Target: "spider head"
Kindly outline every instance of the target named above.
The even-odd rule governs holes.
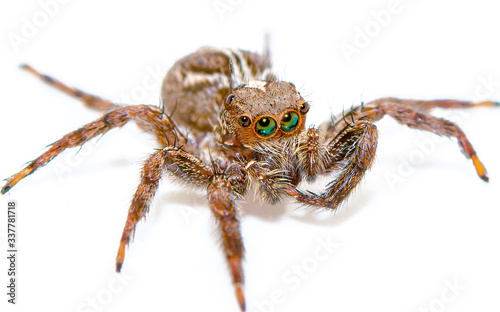
[[[270,140],[278,140],[285,137],[296,135],[305,127],[305,118],[309,109],[309,105],[298,92],[292,83],[279,81],[250,81],[250,82],[235,89],[226,98],[223,109],[221,112],[221,122],[225,132],[234,136],[234,138],[242,144],[248,146],[258,142]]]

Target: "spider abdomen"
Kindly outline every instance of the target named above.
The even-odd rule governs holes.
[[[267,56],[240,50],[203,47],[197,51],[177,61],[168,72],[163,82],[162,91],[162,100],[168,112],[173,115],[173,120],[180,125],[192,131],[211,132],[218,123],[219,115],[222,103],[231,90],[247,81],[256,79],[269,80],[275,79],[270,67],[270,62]]]

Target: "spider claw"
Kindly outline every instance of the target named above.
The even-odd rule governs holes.
[[[121,272],[121,270],[123,263],[121,263],[117,262],[116,265],[116,272],[119,273]]]
[[[485,176],[480,176],[481,179],[486,182],[489,183],[489,178],[486,174]]]
[[[1,190],[1,194],[3,195],[7,193],[12,187],[9,185],[5,185]]]
[[[235,290],[237,299],[240,309],[242,312],[246,311],[246,304],[243,289],[243,285],[240,283],[236,284],[235,285]]]
[[[116,272],[119,273],[120,273],[124,260],[125,252],[125,248],[127,244],[126,242],[122,241],[121,240],[116,260]]]
[[[246,311],[246,306],[243,288],[244,282],[241,260],[243,259],[239,256],[233,255],[228,260],[229,267],[232,277],[236,298],[242,312]]]

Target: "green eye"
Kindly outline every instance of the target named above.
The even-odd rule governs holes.
[[[281,122],[281,129],[284,131],[291,131],[295,129],[299,122],[299,117],[297,113],[293,112],[289,112],[285,114],[284,114],[282,119]]]
[[[273,118],[266,117],[264,117],[257,121],[255,128],[257,133],[262,136],[268,136],[274,133],[276,129],[276,123]]]

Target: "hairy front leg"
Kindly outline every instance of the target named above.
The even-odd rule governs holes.
[[[323,132],[316,128],[310,128],[302,134],[302,141],[297,151],[299,158],[299,165],[301,174],[308,182],[312,182],[320,175],[325,174],[328,158],[328,154],[327,147],[324,143],[324,136]]]
[[[475,102],[469,101],[463,101],[450,99],[434,100],[412,100],[392,98],[384,98],[377,101],[390,102],[394,102],[402,104],[421,111],[429,111],[435,108],[442,108],[446,109],[459,108],[466,108],[489,107],[500,106],[500,102],[488,101]]]
[[[148,211],[164,171],[168,170],[171,174],[192,185],[200,187],[207,187],[212,172],[212,168],[204,164],[202,161],[180,149],[172,147],[159,150],[150,156],[145,163],[141,172],[141,178],[140,183],[133,197],[121,239],[116,259],[116,271],[120,272],[125,256],[125,249],[130,242],[138,222],[144,218]]]
[[[335,179],[327,185],[326,190],[320,194],[316,194],[309,191],[305,192],[295,187],[288,187],[286,190],[287,194],[295,198],[298,202],[314,206],[336,209],[341,203],[345,201],[364,176],[367,170],[371,168],[374,160],[378,141],[378,132],[375,125],[368,121],[361,120],[352,125],[346,127],[326,146],[326,156],[320,161],[324,162],[324,171],[316,174],[330,173],[334,171],[338,172]]]
[[[234,186],[226,179],[221,175],[215,175],[212,180],[208,188],[208,199],[210,208],[217,221],[218,226],[222,242],[223,249],[228,263],[237,300],[240,307],[241,311],[245,311],[246,307],[243,289],[244,283],[244,277],[242,265],[244,254],[244,248],[239,223],[237,209],[234,198]]]
[[[447,99],[439,100],[416,100],[392,98],[381,98],[370,102],[345,110],[339,115],[332,117],[332,120],[325,121],[320,127],[325,132],[326,138],[332,138],[342,129],[347,125],[355,122],[355,120],[364,119],[369,120],[374,123],[380,120],[386,115],[391,115],[391,113],[396,112],[401,108],[408,108],[420,113],[429,114],[431,110],[435,108],[452,109],[487,107],[496,107],[500,106],[500,102],[488,101],[476,102]]]
[[[131,106],[120,107],[107,113],[100,118],[86,125],[75,131],[68,133],[62,138],[51,145],[49,150],[28,164],[24,169],[8,178],[6,183],[1,190],[1,194],[5,194],[21,180],[45,165],[49,162],[65,149],[80,146],[89,141],[97,136],[102,135],[114,128],[123,126],[128,122],[132,120],[136,121],[140,128],[153,132],[163,146],[168,146],[170,142],[177,142],[180,144],[185,144],[185,140],[178,132],[174,124],[155,107],[144,105],[135,105]]]
[[[320,127],[326,131],[326,137],[330,138],[336,135],[340,129],[359,120],[367,120],[375,122],[381,119],[386,115],[390,116],[400,123],[414,129],[432,132],[438,135],[457,139],[460,149],[467,159],[471,159],[478,175],[481,179],[487,182],[488,178],[487,172],[485,167],[479,159],[475,150],[465,134],[459,126],[445,119],[432,116],[429,111],[434,108],[466,108],[499,106],[499,102],[486,101],[480,102],[475,102],[452,100],[433,100],[429,101],[407,100],[392,98],[382,98],[361,106],[355,107],[335,118],[335,122],[331,124],[325,123]]]
[[[246,187],[246,179],[243,168],[238,165],[220,168],[216,162],[210,167],[197,158],[178,148],[169,147],[158,151],[151,155],[144,165],[141,174],[141,181],[133,197],[121,239],[116,259],[116,271],[120,273],[125,257],[125,249],[129,244],[139,221],[143,219],[148,212],[153,198],[162,177],[162,173],[166,171],[182,181],[206,190],[210,208],[217,221],[221,237],[223,248],[229,267],[238,303],[242,311],[245,311],[245,302],[243,290],[244,281],[242,264],[244,251],[243,243],[239,227],[237,208],[235,202],[235,198],[244,195]]]

